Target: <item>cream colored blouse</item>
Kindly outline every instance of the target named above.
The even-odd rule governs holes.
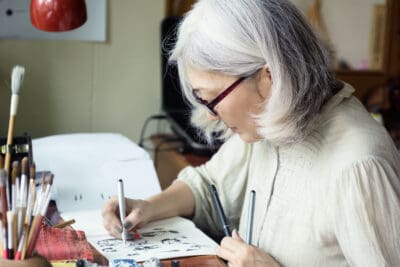
[[[253,188],[256,192],[256,200],[252,241],[254,245],[260,247],[271,255],[284,266],[400,266],[400,156],[391,139],[383,127],[374,121],[358,100],[351,96],[354,89],[347,85],[328,102],[321,113],[317,125],[304,142],[281,146],[273,146],[267,140],[248,145],[237,136],[231,137],[212,158],[209,162],[197,168],[187,167],[179,174],[178,179],[189,185],[195,196],[195,212],[193,220],[202,229],[215,236],[224,234],[210,197],[208,186],[211,182],[216,185],[224,209],[232,228],[238,228],[241,235],[245,240],[247,225],[248,194]]]

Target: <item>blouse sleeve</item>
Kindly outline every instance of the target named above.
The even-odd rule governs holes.
[[[232,136],[208,162],[198,167],[187,167],[178,174],[178,180],[182,181],[190,187],[195,197],[195,211],[192,219],[199,228],[216,238],[221,237],[222,227],[210,197],[209,188],[209,184],[214,184],[217,190],[229,224],[233,227],[238,227],[242,201],[244,197],[244,193],[246,186],[248,163],[251,151],[251,145],[245,143],[237,136]]]
[[[334,230],[338,241],[344,255],[351,266],[400,266],[400,191],[399,170],[399,166],[394,166],[385,160],[378,158],[370,158],[359,161],[345,170],[340,178],[335,184],[333,202],[330,207],[334,207]]]

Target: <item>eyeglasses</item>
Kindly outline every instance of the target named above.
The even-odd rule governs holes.
[[[194,97],[197,102],[205,106],[210,113],[215,116],[217,116],[218,115],[216,111],[214,110],[215,106],[219,103],[235,89],[243,80],[247,78],[248,77],[242,77],[236,80],[236,81],[223,91],[215,98],[210,102],[207,101],[200,98],[195,92],[196,91],[192,91]]]

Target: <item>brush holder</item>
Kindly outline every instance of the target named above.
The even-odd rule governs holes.
[[[11,153],[11,162],[16,161],[22,161],[23,157],[28,157],[29,163],[30,164],[31,164],[33,159],[32,144],[32,140],[30,136],[26,133],[22,136],[18,136],[13,138],[13,141],[11,146],[7,146],[7,138],[5,137],[0,137],[0,154],[3,158],[4,159],[8,151],[12,152]]]

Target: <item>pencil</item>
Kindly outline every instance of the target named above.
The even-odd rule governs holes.
[[[123,180],[119,178],[118,183],[118,194],[119,206],[120,218],[122,226],[122,232],[121,234],[124,245],[126,245],[126,230],[124,226],[123,226],[126,213],[125,201],[124,192]]]
[[[223,227],[224,232],[225,236],[231,236],[231,231],[227,222],[227,220],[222,206],[219,198],[218,193],[216,189],[215,185],[211,184],[210,187],[210,191],[214,206],[217,211],[218,216]]]
[[[253,222],[254,213],[255,201],[255,194],[256,194],[255,190],[251,190],[250,193],[249,199],[248,216],[247,229],[246,242],[249,244],[251,244],[252,240]]]

